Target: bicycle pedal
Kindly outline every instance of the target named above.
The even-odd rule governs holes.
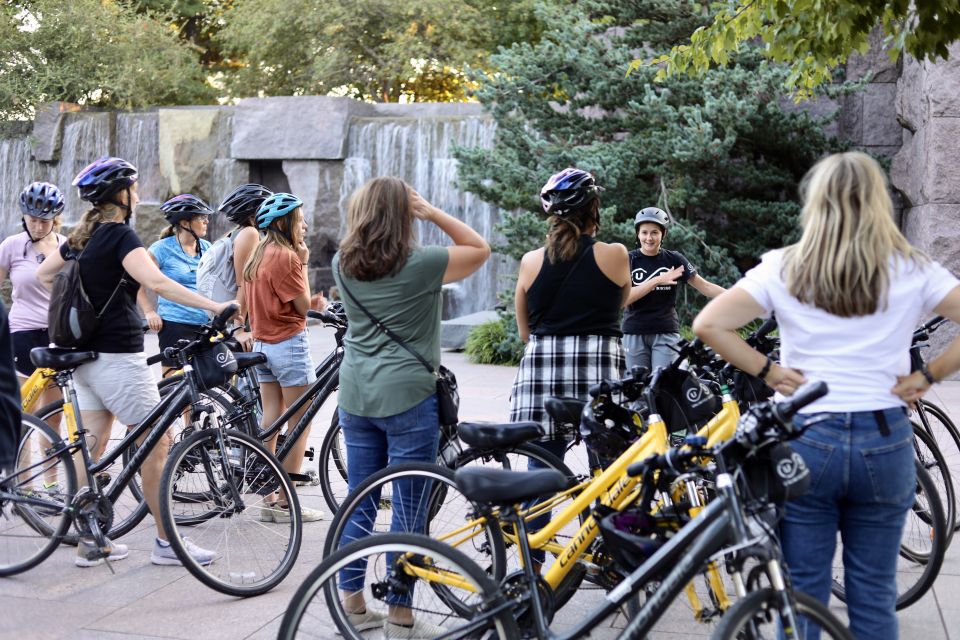
[[[306,449],[304,453],[304,457],[309,460],[313,461],[315,457],[315,451],[314,447],[311,446]]]
[[[289,477],[295,486],[303,486],[312,484],[312,479],[310,474],[288,472]]]
[[[99,488],[102,489],[110,484],[112,478],[110,474],[106,472],[102,472],[96,476],[96,481]]]
[[[311,469],[304,474],[299,474],[305,476],[308,480],[294,481],[294,486],[319,486],[321,481],[317,471]]]

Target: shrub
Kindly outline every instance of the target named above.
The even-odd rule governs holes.
[[[520,340],[512,314],[502,314],[500,318],[483,323],[475,327],[470,331],[466,343],[466,354],[472,362],[479,364],[490,364],[517,365],[522,357],[524,346]]]

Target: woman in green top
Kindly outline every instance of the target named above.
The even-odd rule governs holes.
[[[381,331],[356,302],[425,358],[435,369],[440,363],[441,285],[463,279],[477,270],[490,256],[490,247],[480,235],[464,223],[426,202],[415,190],[398,178],[382,177],[369,181],[351,196],[347,214],[347,232],[333,261],[334,278],[341,292],[349,324],[340,371],[339,416],[346,445],[349,490],[353,491],[365,478],[393,463],[437,460],[440,429],[434,376],[411,354]],[[415,619],[407,601],[391,601],[387,616],[366,608],[363,598],[363,568],[341,574],[340,585],[354,629],[370,629],[384,624],[386,638],[432,637],[443,632]],[[416,247],[413,230],[415,219],[434,224],[454,241],[451,247]],[[372,515],[359,508],[352,516],[341,537],[344,544],[373,530]],[[411,490],[399,492],[415,503]],[[395,515],[391,529],[402,530]]]

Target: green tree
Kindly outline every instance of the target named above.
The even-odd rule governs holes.
[[[51,100],[71,101],[94,106],[127,109],[158,105],[210,102],[214,97],[212,88],[206,84],[205,69],[198,63],[195,53],[178,40],[177,34],[149,15],[138,14],[127,4],[102,0],[25,0],[2,4],[0,15],[0,119],[30,118],[40,103]]]
[[[463,101],[468,87],[464,70],[469,65],[484,67],[491,50],[519,39],[535,39],[540,28],[530,9],[532,0],[501,3],[493,0],[408,0],[400,3],[393,0],[235,0],[233,8],[224,14],[225,25],[215,38],[225,53],[230,71],[224,76],[229,93],[236,96],[338,93],[361,99],[380,102],[417,101]]]
[[[505,238],[502,250],[515,257],[541,244],[545,229],[537,195],[539,188],[552,173],[571,165],[593,172],[604,187],[601,238],[635,246],[632,221],[637,210],[654,204],[670,210],[674,219],[664,245],[687,255],[706,277],[728,284],[744,269],[755,264],[762,252],[794,238],[799,207],[796,195],[798,181],[813,162],[834,144],[823,136],[822,123],[785,101],[782,86],[787,70],[768,64],[755,48],[744,47],[731,63],[695,79],[679,74],[658,85],[652,81],[657,70],[645,66],[627,74],[629,61],[638,51],[663,52],[704,21],[707,4],[681,0],[608,0],[541,4],[536,7],[542,23],[550,25],[537,44],[519,43],[491,57],[495,72],[478,76],[477,96],[490,112],[498,127],[493,148],[459,150],[461,186],[503,209],[501,228]]]
[[[835,68],[844,63],[852,52],[867,52],[870,32],[879,25],[886,37],[885,43],[892,61],[905,51],[919,59],[948,58],[948,45],[960,37],[960,5],[956,2],[941,2],[898,0],[739,0],[722,4],[710,22],[697,28],[686,42],[678,43],[667,53],[653,59],[653,64],[662,64],[658,78],[662,79],[677,72],[703,73],[712,65],[723,65],[746,44],[759,40],[764,54],[771,60],[788,65],[790,70],[784,85],[794,91],[799,98],[810,97],[816,87],[832,81]],[[634,68],[647,63],[641,59],[634,62]]]

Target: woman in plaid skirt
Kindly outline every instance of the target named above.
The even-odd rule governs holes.
[[[549,397],[587,398],[589,387],[603,380],[622,377],[625,366],[619,323],[619,312],[630,290],[629,255],[623,245],[598,242],[593,237],[599,227],[599,188],[591,175],[581,170],[568,168],[550,178],[541,190],[541,203],[549,218],[545,246],[525,254],[521,262],[515,296],[516,317],[520,336],[526,346],[511,392],[510,421],[534,421],[544,425],[546,436],[539,444],[562,459],[566,443],[562,437],[555,437],[552,421],[544,410],[544,400]]]

